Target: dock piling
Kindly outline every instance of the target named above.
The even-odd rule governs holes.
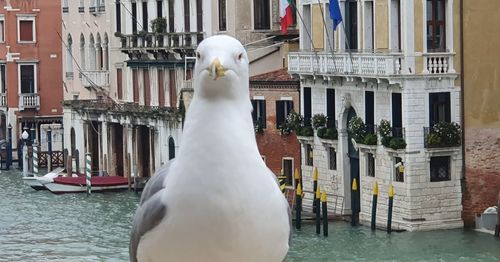
[[[296,197],[296,229],[301,229],[301,220],[302,202],[302,188],[300,183],[297,184]]]
[[[318,186],[318,171],[317,167],[315,167],[313,173],[313,192],[317,192]],[[316,202],[317,201],[313,201],[313,209],[312,207],[313,213],[317,213],[317,206]],[[320,197],[318,196],[317,195],[318,202]],[[314,199],[316,200],[316,198]]]
[[[35,145],[33,145],[33,172],[35,176],[38,175],[38,147],[35,143]]]
[[[497,218],[496,222],[495,233],[494,232],[495,237],[499,237],[500,235],[500,190],[498,194],[497,209]]]
[[[90,195],[91,193],[91,155],[92,154],[88,153],[86,155],[86,179],[87,195]]]
[[[321,194],[319,186],[318,185],[315,193],[315,197],[313,202],[316,208],[316,233],[319,234],[320,234],[321,228],[321,221],[320,206],[320,202]]]
[[[328,222],[327,203],[327,196],[325,191],[323,191],[321,197],[322,208],[323,224],[323,234],[326,238],[328,235]]]
[[[392,184],[391,184],[389,188],[389,196],[388,211],[387,228],[387,232],[389,235],[392,231],[392,220],[393,204],[394,192],[394,188]]]
[[[358,191],[356,178],[354,178],[352,184],[351,211],[352,215],[351,220],[351,225],[354,226],[358,226],[359,224],[358,220],[359,212],[357,205],[358,202],[357,197],[357,191]]]
[[[376,214],[378,195],[378,183],[376,182],[374,182],[373,193],[372,205],[371,224],[371,228],[372,230],[376,230]]]

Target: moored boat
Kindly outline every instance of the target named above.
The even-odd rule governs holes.
[[[86,192],[86,180],[85,176],[80,176],[78,177],[58,177],[54,178],[52,183],[45,184],[45,187],[53,193],[57,194],[70,193],[82,193]],[[91,192],[116,191],[125,190],[129,188],[128,179],[123,177],[117,176],[91,176]]]
[[[57,168],[48,173],[43,176],[37,176],[35,175],[31,176],[27,176],[22,178],[24,183],[36,190],[46,190],[45,184],[53,182],[53,179],[59,176],[61,176],[66,175],[65,170],[64,168]]]

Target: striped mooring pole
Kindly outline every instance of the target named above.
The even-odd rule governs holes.
[[[320,208],[320,204],[321,194],[319,186],[318,185],[315,193],[315,197],[313,202],[315,207],[316,207],[316,234],[320,234],[321,228],[321,219]]]
[[[302,203],[302,188],[300,183],[298,183],[296,193],[296,229],[301,229],[301,221]]]
[[[352,182],[351,207],[352,212],[351,225],[354,226],[358,226],[359,224],[359,210],[357,204],[358,203],[357,194],[358,188],[356,178],[354,178]]]
[[[296,167],[294,174],[295,185],[295,189],[297,189],[298,185],[300,182],[300,174],[298,169]]]
[[[38,175],[38,147],[37,145],[33,145],[33,172],[35,176]]]
[[[371,223],[371,229],[374,230],[376,229],[376,214],[378,195],[378,183],[376,182],[374,183],[373,192],[372,206]]]
[[[315,167],[313,173],[313,192],[315,192],[316,193],[318,189],[318,171],[317,167]],[[313,213],[316,213],[317,211],[316,201],[313,201]],[[318,194],[317,198],[319,202],[319,200],[320,196]]]
[[[280,189],[283,192],[281,193],[285,193],[286,183],[286,176],[284,176],[283,171],[283,169],[281,169],[281,173],[279,177],[278,178]]]
[[[86,155],[86,179],[87,195],[90,195],[91,193],[91,155],[92,154],[88,153]]]
[[[389,192],[388,211],[387,228],[387,232],[389,235],[392,231],[392,220],[393,206],[394,192],[394,188],[392,184],[391,184],[389,188]]]
[[[322,209],[323,227],[323,234],[326,238],[328,235],[328,226],[327,201],[327,196],[325,191],[323,191],[321,197]]]

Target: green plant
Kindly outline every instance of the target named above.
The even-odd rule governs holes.
[[[386,147],[390,147],[390,142],[392,138],[393,137],[384,136],[386,137],[382,137],[381,140],[382,145]]]
[[[314,129],[318,129],[326,126],[327,119],[325,115],[323,114],[315,114],[312,118],[312,125]]]
[[[287,116],[285,121],[288,126],[291,130],[296,132],[299,130],[303,123],[303,117],[298,113],[294,111],[291,111],[288,116]]]
[[[431,131],[427,138],[427,145],[430,147],[440,147],[461,146],[461,135],[462,131],[460,125],[454,122],[450,123],[446,122],[438,122],[433,126]]]
[[[389,147],[395,150],[401,149],[405,149],[407,144],[406,143],[404,139],[402,138],[397,137],[393,137],[390,141],[389,143]]]
[[[167,26],[167,22],[166,18],[162,17],[158,17],[158,18],[151,20],[151,26],[153,33],[158,34],[165,33],[166,31]]]
[[[280,134],[283,135],[289,135],[294,131],[291,126],[287,121],[285,121],[279,126]]]
[[[306,126],[299,128],[296,132],[298,136],[303,136],[310,137],[314,135],[314,131],[312,127],[308,126]]]
[[[116,37],[123,37],[123,34],[120,32],[115,32],[114,35]]]
[[[368,145],[377,145],[377,135],[375,134],[366,134],[363,139],[362,143]]]
[[[361,143],[362,143],[364,138],[366,134],[366,127],[363,121],[360,117],[354,117],[349,121],[348,126],[348,131],[355,140],[356,142]]]
[[[437,147],[441,145],[441,138],[438,134],[434,133],[432,133],[427,136],[427,143],[429,147]]]
[[[317,130],[317,134],[319,138],[326,139],[334,140],[338,139],[338,134],[336,129],[332,128],[330,128],[322,127]]]
[[[262,125],[261,121],[258,121],[254,122],[254,129],[255,133],[260,134],[262,134],[264,132],[263,123]]]
[[[382,137],[386,137],[390,135],[392,130],[390,122],[388,120],[382,119],[378,127],[378,131],[381,136]]]
[[[137,33],[137,34],[139,37],[143,37],[147,36],[148,32],[144,30],[142,30]]]

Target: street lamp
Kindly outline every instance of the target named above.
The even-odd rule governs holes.
[[[21,137],[23,141],[23,153],[22,157],[23,165],[23,176],[25,176],[25,178],[28,174],[28,158],[27,154],[28,152],[27,143],[26,143],[29,136],[28,131],[27,133],[27,128],[25,128],[21,136]]]

